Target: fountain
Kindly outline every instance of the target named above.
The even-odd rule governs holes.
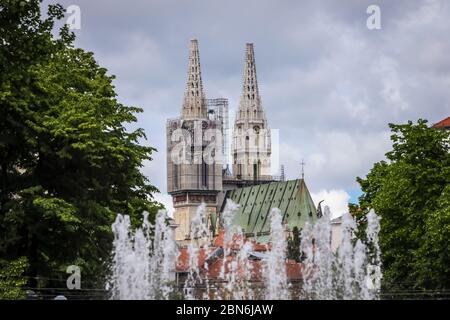
[[[114,235],[112,273],[111,277],[107,284],[106,288],[111,292],[111,299],[131,300],[169,299],[171,293],[173,289],[172,285],[175,266],[177,258],[177,248],[174,239],[173,231],[166,222],[166,211],[160,210],[156,217],[154,227],[148,220],[148,213],[144,213],[142,226],[133,232],[129,216],[118,215],[112,227]]]
[[[195,291],[199,285],[204,285],[206,289],[203,298],[206,299],[209,295],[209,285],[207,276],[201,278],[201,272],[199,264],[200,252],[202,251],[203,255],[207,255],[209,253],[208,242],[208,231],[206,207],[203,202],[197,209],[196,213],[191,220],[190,237],[190,242],[187,249],[189,257],[189,269],[187,278],[184,285],[185,298],[188,300],[192,300],[196,298]],[[208,270],[205,258],[203,266],[204,269]]]
[[[365,244],[354,236],[358,226],[350,214],[342,215],[342,242],[335,253],[331,248],[331,225],[329,208],[325,208],[323,216],[313,224],[306,223],[301,233],[300,251],[302,255],[302,262],[296,264],[301,272],[301,288],[298,292],[294,290],[287,271],[287,244],[285,227],[282,222],[282,215],[279,209],[272,209],[270,215],[270,242],[265,252],[257,252],[257,246],[261,251],[261,246],[246,238],[243,231],[233,225],[233,218],[238,209],[236,204],[228,200],[221,217],[223,241],[220,245],[213,245],[209,232],[206,208],[204,204],[199,206],[191,222],[190,241],[186,248],[179,248],[175,242],[173,231],[167,223],[166,211],[159,211],[153,226],[148,220],[148,214],[144,214],[142,226],[133,232],[129,216],[118,215],[112,227],[114,235],[112,273],[107,288],[111,293],[111,299],[170,299],[173,292],[181,290],[185,299],[230,299],[239,300],[263,298],[268,299],[377,299],[382,275],[378,237],[380,228],[378,216],[372,211],[368,212]],[[180,250],[185,250],[187,268],[183,271],[186,275],[181,287],[175,285],[175,268]],[[255,288],[262,283],[262,289]]]
[[[366,230],[367,244],[363,244],[359,239],[355,241],[356,222],[349,213],[342,215],[342,241],[336,253],[332,251],[330,246],[331,238],[330,210],[326,206],[323,216],[313,225],[307,223],[301,235],[301,250],[305,257],[303,261],[303,293],[301,298],[308,299],[377,299],[381,281],[380,252],[378,245],[379,219],[373,211],[369,212],[367,216],[368,225]]]
[[[224,298],[233,300],[254,299],[254,294],[251,282],[253,267],[249,259],[250,254],[253,250],[253,244],[249,241],[245,241],[245,237],[242,231],[239,227],[235,227],[232,223],[234,216],[238,209],[238,205],[231,201],[227,201],[224,211],[222,214],[224,235],[223,246],[223,259],[219,277],[225,284],[222,289],[216,296],[217,300]]]
[[[271,241],[272,247],[265,262],[264,267],[266,294],[266,298],[270,300],[288,300],[289,296],[286,267],[286,258],[287,248],[286,237],[284,233],[284,229],[282,223],[282,218],[281,211],[276,208],[272,210],[270,215],[271,219]]]

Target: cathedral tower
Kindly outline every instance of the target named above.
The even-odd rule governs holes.
[[[216,219],[217,195],[222,188],[222,161],[218,156],[221,152],[221,123],[209,118],[201,76],[198,42],[194,38],[191,42],[189,57],[187,81],[180,118],[168,120],[166,129],[167,135],[167,186],[168,192],[172,197],[175,210],[174,216],[175,222],[178,226],[176,230],[176,240],[182,243],[190,238],[190,224],[199,204],[205,202],[211,227],[215,227]]]
[[[233,168],[233,174],[237,179],[258,182],[272,180],[270,173],[271,139],[270,132],[260,98],[256,72],[254,49],[252,43],[246,43],[245,62],[242,91],[239,107],[236,116],[234,127],[232,146]]]
[[[181,119],[207,119],[207,110],[203,88],[201,73],[198,41],[195,39],[191,41],[191,46],[189,52],[188,72],[187,81],[182,108]]]

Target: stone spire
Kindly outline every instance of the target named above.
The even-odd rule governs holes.
[[[243,117],[252,118],[263,119],[264,117],[258,85],[256,72],[255,57],[254,52],[253,43],[247,43],[246,45],[245,64],[243,77],[243,81],[242,94],[240,100],[239,110],[238,114],[238,118],[245,118]]]
[[[188,74],[186,87],[182,109],[182,119],[190,119],[207,118],[207,110],[202,82],[200,64],[200,59],[198,45],[198,40],[192,39],[189,54]]]
[[[252,43],[247,43],[246,46],[242,93],[234,125],[232,148],[233,162],[233,173],[239,180],[266,181],[272,181],[270,167],[271,145],[271,137],[267,122],[260,98],[257,79],[254,50]]]

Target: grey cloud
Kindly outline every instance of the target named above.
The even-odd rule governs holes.
[[[267,1],[176,1],[62,0],[62,5],[78,4],[82,11],[82,29],[77,31],[77,45],[95,52],[97,60],[117,76],[116,85],[122,103],[144,107],[145,112],[139,116],[139,126],[146,128],[150,143],[160,151],[144,169],[154,183],[165,193],[165,119],[179,115],[185,83],[189,39],[195,37],[199,40],[204,86],[209,97],[223,96],[229,98],[232,111],[236,109],[240,93],[245,42],[255,42],[257,70],[263,102],[271,128],[280,128],[281,159],[290,178],[298,176],[300,159],[306,159],[308,183],[314,193],[324,189],[355,189],[355,176],[366,174],[373,162],[382,159],[389,146],[387,123],[408,121],[423,117],[435,122],[450,114],[450,40],[450,2],[442,0],[394,1],[375,1],[381,7],[382,30],[371,31],[366,28],[366,7],[374,2],[370,0],[336,1]]]

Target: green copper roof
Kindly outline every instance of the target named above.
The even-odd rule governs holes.
[[[233,224],[241,227],[244,232],[251,236],[256,237],[257,242],[266,243],[269,241],[270,223],[269,215],[272,208],[279,208],[283,216],[283,222],[290,231],[295,227],[301,229],[307,221],[314,221],[317,219],[316,212],[316,208],[305,183],[303,179],[289,181],[275,182],[236,189],[227,193],[227,198],[239,204],[239,208],[234,217]]]

